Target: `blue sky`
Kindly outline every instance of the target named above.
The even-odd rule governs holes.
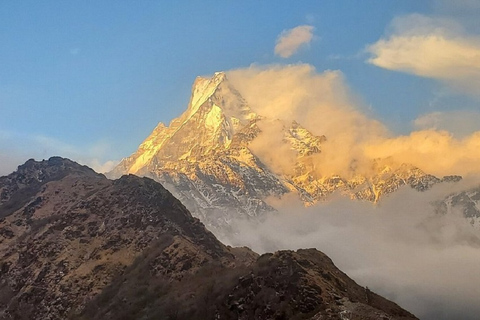
[[[400,1],[245,1],[1,1],[0,7],[0,170],[2,174],[14,170],[16,165],[32,157],[39,159],[58,154],[98,167],[107,161],[120,159],[131,154],[159,121],[167,123],[186,108],[195,76],[212,74],[217,71],[248,67],[252,64],[260,65],[305,63],[313,66],[320,73],[326,70],[341,70],[348,86],[370,109],[372,115],[384,123],[396,134],[407,134],[413,129],[416,119],[426,114],[460,111],[475,118],[480,111],[478,94],[463,88],[476,81],[463,74],[462,82],[445,72],[432,71],[437,65],[425,70],[420,66],[394,64],[386,52],[367,48],[383,39],[388,41],[392,35],[407,36],[410,24],[429,25],[430,29],[417,28],[414,32],[433,32],[438,29],[447,30],[448,39],[472,43],[474,54],[478,48],[480,29],[476,20],[480,7],[477,0],[443,1],[404,0]],[[299,26],[310,26],[311,40],[298,47],[290,57],[283,57],[275,53],[274,48],[281,33]],[[376,56],[380,58],[372,62],[367,62]]]

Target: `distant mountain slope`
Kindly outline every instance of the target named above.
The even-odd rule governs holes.
[[[286,251],[260,256],[246,248],[233,248],[224,246],[165,189],[156,181],[131,175],[112,181],[88,168],[66,159],[55,157],[39,162],[30,159],[15,172],[0,179],[0,319],[283,319],[343,319],[347,316],[357,316],[363,319],[416,319],[412,315],[391,302],[359,286],[336,268],[325,255],[313,249],[294,252]]]
[[[344,177],[337,174],[326,176],[319,175],[314,157],[322,152],[322,144],[330,137],[316,136],[297,122],[285,123],[280,120],[267,118],[252,111],[248,103],[227,79],[225,72],[214,73],[212,78],[197,78],[192,88],[192,94],[187,110],[178,118],[173,120],[168,127],[160,123],[134,154],[123,160],[108,176],[117,177],[129,173],[152,178],[162,183],[214,232],[226,232],[232,219],[257,217],[272,209],[266,202],[269,196],[279,197],[287,193],[296,193],[307,206],[323,199],[337,190],[350,198],[377,202],[383,196],[393,192],[403,185],[407,185],[421,192],[442,181],[454,181],[461,178],[455,176],[442,179],[432,176],[413,166],[406,164],[396,165],[384,158],[371,163],[371,175],[356,174],[351,177]],[[252,146],[257,140],[263,128],[281,128],[274,133],[281,146],[266,145],[261,148],[286,148],[292,151],[295,157],[291,166],[287,168],[271,168]]]
[[[448,196],[444,199],[436,203],[436,208],[438,213],[445,214],[458,214],[462,216],[467,219],[470,224],[477,229],[480,229],[480,186],[478,186],[473,188],[452,194]]]

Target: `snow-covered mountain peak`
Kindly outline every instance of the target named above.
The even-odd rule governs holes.
[[[321,144],[326,141],[326,137],[324,135],[320,136],[316,136],[302,126],[297,122],[293,121],[291,125],[284,133],[284,139],[290,143],[292,149],[296,151],[301,156],[307,156],[315,153],[319,153],[321,149]]]
[[[217,72],[211,77],[197,77],[192,87],[192,93],[187,112],[180,118],[188,119],[196,113],[202,108],[206,108],[205,112],[210,112],[212,107],[215,106],[215,109],[220,109],[212,112],[217,113],[222,112],[230,122],[234,121],[238,121],[244,124],[258,117],[250,108],[245,100],[240,94],[229,82],[224,72]],[[236,120],[231,120],[233,118]]]
[[[242,95],[229,81],[225,72],[218,72],[210,77],[197,77],[192,87],[192,94],[187,110],[167,126],[160,123],[140,146],[136,153],[125,159],[109,174],[112,178],[127,173],[149,176],[162,183],[211,229],[223,228],[229,225],[231,220],[240,217],[255,217],[274,209],[265,202],[269,196],[280,197],[285,193],[294,192],[307,205],[324,200],[335,191],[354,199],[376,202],[382,197],[405,185],[422,191],[443,180],[427,174],[414,166],[390,163],[389,158],[373,162],[371,173],[345,176],[337,172],[325,175],[322,169],[322,160],[328,155],[324,144],[328,137],[315,135],[295,120],[290,123],[256,114]],[[277,147],[283,152],[275,152]],[[284,160],[281,155],[287,155]]]

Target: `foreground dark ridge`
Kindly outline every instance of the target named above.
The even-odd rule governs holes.
[[[395,304],[358,285],[335,267],[329,258],[315,249],[285,251],[259,256],[247,248],[231,248],[222,244],[165,189],[153,180],[129,175],[114,181],[110,180],[88,168],[66,159],[56,157],[39,162],[30,159],[15,172],[0,179],[0,319],[346,319],[417,319]]]

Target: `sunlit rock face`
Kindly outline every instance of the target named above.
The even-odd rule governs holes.
[[[261,130],[256,126],[261,117],[251,111],[247,103],[236,90],[229,85],[224,73],[217,73],[211,79],[197,78],[192,89],[192,95],[187,111],[180,117],[172,121],[168,127],[160,123],[152,133],[140,146],[137,152],[120,163],[110,175],[117,176],[128,173],[152,177],[163,184],[193,212],[208,225],[219,226],[228,225],[229,216],[225,210],[236,216],[255,216],[273,209],[262,200],[271,195],[281,195],[289,191],[280,178],[263,165],[247,146]]]
[[[419,191],[427,190],[433,185],[444,180],[425,173],[418,168],[407,164],[394,164],[387,159],[372,160],[370,174],[352,171],[348,177],[337,174],[322,175],[317,168],[322,165],[318,157],[322,152],[322,145],[329,137],[315,135],[296,121],[289,123],[276,119],[270,119],[254,112],[244,98],[231,84],[224,73],[219,72],[208,78],[198,77],[193,84],[191,97],[187,110],[167,126],[160,123],[132,156],[122,160],[109,176],[115,178],[127,173],[150,177],[160,182],[185,204],[190,211],[213,230],[225,230],[232,219],[261,217],[263,213],[275,209],[266,202],[270,197],[280,197],[288,193],[296,194],[307,206],[325,199],[334,192],[338,192],[350,198],[375,202],[385,195],[393,192],[403,185],[407,185]],[[286,148],[291,151],[292,159],[285,159],[286,165],[273,167],[262,151],[266,148]],[[278,146],[258,143],[261,139],[260,134],[277,134]]]

